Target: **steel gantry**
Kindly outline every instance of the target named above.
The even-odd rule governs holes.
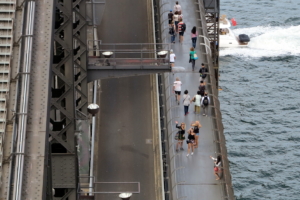
[[[204,4],[206,21],[207,28],[208,38],[210,42],[211,54],[215,72],[215,75],[217,87],[219,86],[219,80],[218,82],[219,76],[219,26],[220,6],[220,0],[203,0]]]
[[[87,117],[87,73],[86,69],[87,63],[87,47],[86,43],[87,39],[86,21],[85,17],[86,13],[86,1],[82,0],[55,0],[55,16],[53,46],[52,83],[52,95],[50,113],[50,123],[52,126],[49,139],[50,145],[49,151],[51,163],[48,173],[48,192],[53,188],[55,199],[76,199],[78,183],[78,171],[76,131],[77,131],[76,120],[85,120]]]

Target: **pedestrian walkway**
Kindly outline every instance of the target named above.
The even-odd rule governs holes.
[[[170,86],[166,92],[166,94],[168,101],[167,103],[170,108],[169,118],[170,116],[169,134],[172,133],[172,135],[169,139],[169,144],[174,146],[170,151],[171,172],[177,174],[173,176],[172,187],[173,199],[182,199],[191,200],[202,199],[217,200],[224,199],[223,191],[223,187],[220,183],[222,180],[217,181],[213,173],[213,161],[210,156],[216,157],[216,145],[214,142],[213,123],[209,111],[207,116],[202,116],[202,108],[200,115],[194,114],[194,103],[191,103],[188,116],[184,116],[184,109],[182,101],[182,93],[179,107],[176,104],[174,95],[172,92],[172,87],[173,83],[178,76],[182,83],[182,92],[187,89],[192,98],[198,90],[199,83],[199,74],[198,72],[201,66],[201,57],[198,38],[196,49],[199,58],[196,62],[195,73],[192,72],[192,64],[188,62],[190,49],[192,46],[192,42],[190,37],[190,33],[193,26],[197,26],[196,10],[197,10],[195,2],[191,0],[185,1],[178,1],[182,8],[183,20],[187,27],[184,36],[184,43],[180,45],[176,36],[176,43],[172,47],[176,56],[175,67],[185,67],[185,73],[176,73],[167,75],[166,84]],[[176,120],[178,123],[185,122],[187,126],[186,131],[190,128],[191,123],[197,120],[201,122],[202,128],[200,128],[199,147],[194,151],[194,155],[187,157],[187,145],[184,140],[184,151],[180,151],[176,154],[174,137],[176,133],[175,122]],[[169,4],[172,11],[176,1],[172,0]],[[167,95],[172,95],[169,99]]]

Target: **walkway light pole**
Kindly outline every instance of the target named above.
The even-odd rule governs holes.
[[[89,113],[92,114],[92,132],[91,149],[91,154],[90,171],[90,175],[89,188],[90,196],[92,196],[93,192],[93,174],[94,156],[94,150],[95,132],[95,125],[96,121],[95,116],[99,111],[99,106],[95,103],[93,103],[89,105],[88,108],[87,107]]]

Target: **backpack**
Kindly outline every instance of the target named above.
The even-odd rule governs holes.
[[[207,68],[200,68],[199,72],[201,77],[204,79],[205,77],[206,79],[207,74],[204,74],[208,72]]]
[[[203,96],[204,96],[205,90],[205,85],[200,86],[202,85],[199,86],[200,95]]]
[[[204,106],[208,106],[209,102],[208,104],[208,97],[206,95],[203,100],[203,104]]]
[[[170,35],[174,35],[174,28],[172,27],[170,28],[169,29],[169,33]]]
[[[181,32],[184,32],[186,29],[186,24],[184,22],[181,26]]]

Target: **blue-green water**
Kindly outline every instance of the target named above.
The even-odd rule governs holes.
[[[300,200],[300,174],[299,170],[300,164],[300,86],[299,82],[300,68],[300,0],[221,0],[221,12],[229,18],[234,17],[239,25],[233,28],[236,34],[244,33],[250,35],[251,42],[248,48],[224,49],[220,50],[220,85],[223,89],[220,93],[220,97],[223,120],[227,142],[228,151],[235,194],[241,200],[269,199],[276,200]]]

